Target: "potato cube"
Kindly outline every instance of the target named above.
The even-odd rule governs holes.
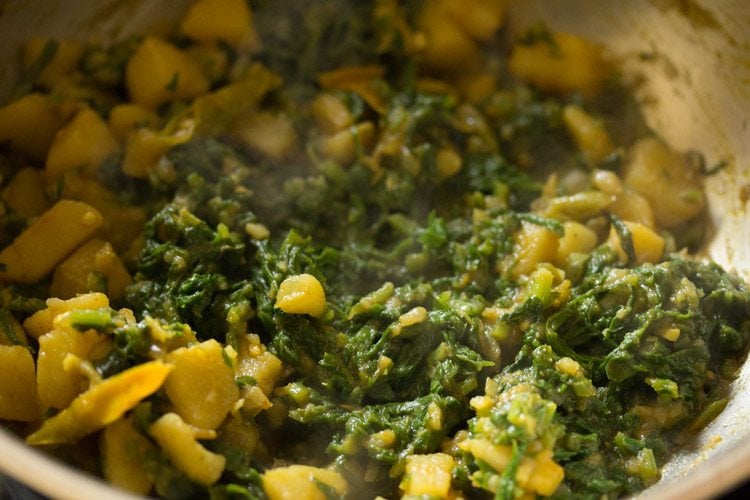
[[[215,437],[215,431],[208,431],[192,426],[184,421],[176,413],[167,413],[154,422],[149,429],[149,433],[165,451],[175,466],[193,480],[201,484],[208,485],[215,483],[220,477],[227,461],[223,455],[212,453],[201,445],[196,439],[200,438],[204,439]]]
[[[0,345],[0,419],[31,422],[37,420],[40,416],[40,405],[37,397],[34,361],[29,350],[23,346],[15,345],[11,346],[5,345]]]
[[[479,47],[475,41],[459,22],[455,16],[446,7],[452,0],[441,0],[432,2],[427,2],[421,12],[417,23],[418,27],[425,35],[427,42],[425,49],[420,53],[422,60],[426,66],[437,71],[453,74],[478,70],[481,66],[481,55]]]
[[[516,76],[533,84],[543,90],[565,93],[579,91],[586,95],[593,95],[597,93],[611,72],[600,47],[578,36],[566,33],[553,33],[550,40],[543,39],[530,44],[518,44],[513,49],[508,64],[509,70]]]
[[[82,43],[75,40],[66,39],[62,40],[53,40],[47,37],[35,36],[28,40],[23,48],[23,59],[24,67],[27,71],[39,63],[41,57],[45,56],[44,52],[51,47],[55,47],[53,55],[40,72],[34,83],[48,89],[52,88],[64,77],[75,71],[84,52],[84,47]]]
[[[99,382],[73,400],[70,406],[45,421],[39,429],[27,437],[26,442],[33,445],[68,444],[75,443],[81,438],[103,428],[121,418],[124,414],[161,387],[172,367],[160,361],[151,361],[128,369]]]
[[[552,459],[552,450],[543,450],[535,456],[533,462],[534,466],[527,483],[525,487],[531,490],[535,493],[547,497],[553,495],[564,478],[564,469]]]
[[[665,245],[664,239],[652,229],[640,223],[635,222],[625,221],[624,223],[631,235],[636,264],[651,263],[656,263],[662,258]],[[626,262],[628,257],[621,243],[620,237],[616,230],[612,226],[607,242],[615,251],[618,255],[621,262]]]
[[[108,123],[113,134],[119,142],[124,142],[133,131],[139,128],[146,127],[154,128],[161,122],[159,115],[152,110],[141,105],[129,103],[115,105],[110,112]]]
[[[144,465],[143,457],[147,454],[156,452],[156,448],[145,436],[138,432],[130,419],[121,418],[105,428],[101,440],[102,466],[104,477],[115,486],[139,495],[147,495],[151,489],[153,482]]]
[[[23,327],[28,334],[37,339],[43,335],[53,330],[54,326],[54,321],[57,316],[69,311],[80,309],[94,309],[105,308],[109,306],[109,301],[107,296],[102,293],[90,293],[80,295],[64,301],[57,298],[49,298],[46,302],[47,307],[34,313],[24,321]]]
[[[375,136],[375,129],[372,122],[366,121],[340,131],[331,135],[326,136],[321,139],[320,149],[323,155],[333,160],[342,165],[349,165],[356,159],[359,152],[365,152],[373,143]]]
[[[556,259],[559,240],[558,236],[550,230],[538,225],[523,221],[521,229],[515,236],[516,250],[516,260],[512,272],[515,278],[530,273],[537,264],[541,262],[552,262]]]
[[[10,148],[30,156],[35,160],[44,161],[47,156],[48,150],[57,132],[63,124],[63,119],[57,107],[49,97],[36,93],[31,93],[0,108],[0,143],[9,142]]]
[[[255,356],[251,355],[241,355],[238,362],[237,373],[238,376],[248,376],[253,378],[260,389],[266,396],[270,395],[276,384],[283,372],[283,366],[281,360],[269,351],[265,351]]]
[[[121,167],[124,174],[136,178],[146,179],[169,149],[176,145],[187,141],[192,137],[192,133],[182,133],[171,135],[149,129],[144,128],[135,130],[128,138],[125,149],[125,155]]]
[[[348,127],[354,123],[354,118],[351,112],[345,103],[339,98],[331,93],[324,93],[317,96],[311,103],[311,110],[317,124],[325,132],[331,134],[342,130]]]
[[[174,370],[165,383],[165,390],[177,413],[188,423],[204,429],[215,429],[220,425],[239,398],[239,390],[234,379],[234,370],[227,360],[222,345],[212,339],[202,343],[177,349],[168,354],[167,361],[174,366]]]
[[[444,453],[436,453],[425,455],[411,455],[407,457],[405,474],[400,486],[405,495],[424,496],[443,498],[447,497],[451,488],[452,473],[455,463],[453,457]]]
[[[123,295],[125,289],[132,281],[130,275],[109,243],[99,239],[92,239],[80,247],[55,269],[50,288],[50,293],[54,296],[65,299],[73,297],[78,294],[93,291],[103,291],[111,298],[116,300]]]
[[[233,47],[238,48],[246,44],[253,44],[255,40],[255,34],[253,28],[251,11],[246,0],[198,0],[191,5],[181,25],[181,32],[195,40],[206,43],[224,42]]]
[[[61,200],[39,218],[8,246],[0,252],[0,262],[6,266],[0,273],[0,282],[11,282],[34,283],[50,273],[57,265],[101,226],[103,221],[100,213],[90,205],[72,200]]]
[[[96,345],[106,339],[95,331],[81,332],[67,327],[53,330],[39,337],[39,352],[37,362],[37,383],[39,399],[45,409],[49,407],[60,409],[67,407],[79,394],[85,386],[86,378],[79,370],[65,370],[64,365],[65,358],[71,354],[83,359],[89,359]]]
[[[263,474],[262,482],[264,491],[270,500],[293,500],[303,498],[309,500],[324,500],[330,497],[319,485],[320,483],[334,490],[341,496],[345,496],[348,490],[348,485],[340,474],[332,470],[304,465],[293,465],[286,467],[281,467],[268,470]]]
[[[45,175],[49,181],[53,181],[66,172],[74,169],[81,168],[88,174],[94,174],[103,161],[118,150],[118,143],[105,122],[95,111],[87,107],[80,110],[71,121],[56,134],[50,146],[45,165]]]
[[[476,40],[485,41],[491,40],[504,21],[505,15],[505,2],[496,0],[443,0],[444,7],[463,31]]]
[[[573,221],[568,221],[563,224],[565,233],[559,240],[557,251],[554,263],[559,266],[564,266],[571,254],[576,253],[588,253],[596,247],[597,243],[597,237],[596,233],[581,223]]]
[[[49,208],[49,203],[46,196],[44,179],[39,170],[31,167],[27,167],[18,171],[10,181],[3,193],[3,199],[8,206],[15,212],[22,217],[27,218],[37,216]]]
[[[319,317],[326,311],[326,301],[324,289],[318,279],[309,274],[304,273],[297,275],[289,276],[280,284],[276,299],[275,306],[285,312],[291,314],[307,314],[314,317]]]
[[[125,72],[126,86],[134,103],[150,108],[156,108],[162,104],[175,99],[189,99],[206,93],[209,88],[209,83],[206,77],[202,74],[199,66],[182,51],[170,43],[154,37],[149,37],[144,40],[128,62]]]
[[[286,115],[280,114],[275,115],[267,112],[252,113],[236,121],[232,127],[232,133],[247,146],[273,159],[280,160],[288,156],[294,149],[298,142],[298,135],[291,120]]]
[[[644,138],[637,142],[629,151],[629,161],[624,165],[623,176],[624,183],[643,195],[651,205],[656,221],[660,225],[670,228],[686,222],[698,215],[705,205],[700,176],[689,169],[681,156],[659,140],[654,138]]]
[[[563,110],[563,121],[568,131],[572,137],[578,148],[583,154],[587,161],[592,165],[596,165],[600,163],[613,153],[614,147],[607,131],[604,127],[603,123],[587,113],[579,107],[571,104],[566,106]]]

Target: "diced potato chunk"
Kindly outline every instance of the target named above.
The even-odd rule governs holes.
[[[104,380],[80,395],[64,410],[44,422],[41,428],[27,437],[27,443],[34,445],[74,443],[83,437],[99,430],[121,418],[125,413],[161,387],[172,367],[160,361],[153,361],[136,366]]]
[[[289,276],[280,284],[276,299],[275,306],[285,312],[291,314],[306,314],[315,317],[321,316],[326,310],[326,301],[324,289],[318,279],[309,274],[304,273],[297,275]]]
[[[332,93],[324,93],[317,96],[311,103],[311,111],[319,127],[325,132],[331,134],[342,130],[348,127],[354,123],[354,118],[351,112],[343,101]]]
[[[514,75],[535,85],[544,91],[569,92],[579,91],[587,95],[596,94],[611,72],[600,47],[582,38],[568,33],[553,33],[550,40],[539,40],[530,45],[520,44],[514,47],[508,63],[509,69]]]
[[[193,480],[201,484],[208,485],[215,483],[220,477],[224,469],[226,460],[223,455],[210,452],[199,443],[195,438],[215,438],[215,432],[197,428],[185,422],[176,413],[167,413],[154,422],[149,429],[149,433],[165,451],[175,466]]]
[[[298,136],[293,124],[287,116],[282,114],[275,115],[266,112],[252,113],[236,121],[232,127],[232,133],[247,146],[273,159],[283,159],[291,153],[297,144]]]
[[[61,200],[41,216],[14,241],[0,252],[0,262],[6,266],[5,270],[0,271],[0,282],[13,282],[32,283],[36,282],[52,271],[56,265],[87,239],[101,226],[103,221],[100,213],[90,205],[72,200]]]
[[[50,407],[60,409],[67,407],[83,389],[87,378],[78,370],[65,370],[64,365],[65,359],[71,354],[83,359],[89,359],[96,345],[105,340],[101,335],[94,331],[82,332],[68,328],[58,328],[39,337],[39,351],[37,363],[37,383],[39,398],[44,408]]]
[[[425,455],[411,455],[407,457],[405,477],[401,482],[400,487],[406,495],[437,497],[446,499],[451,489],[452,472],[455,465],[453,457],[444,453],[436,453]]]
[[[342,165],[350,165],[357,157],[357,153],[366,151],[371,146],[375,136],[375,129],[372,122],[367,121],[345,129],[321,139],[321,151],[323,155],[333,160]]]
[[[657,223],[668,228],[676,226],[697,216],[703,208],[705,204],[700,177],[689,169],[681,156],[659,140],[654,138],[643,138],[631,148],[628,161],[624,167],[623,178],[625,183],[643,195],[650,203]]]
[[[181,31],[190,38],[204,43],[222,41],[235,48],[254,42],[255,35],[252,26],[252,14],[246,0],[198,0],[191,5],[181,25]]]
[[[564,469],[552,459],[552,450],[543,450],[534,457],[533,468],[525,487],[538,495],[549,496],[553,495],[564,478]]]
[[[149,37],[144,40],[128,62],[125,72],[126,86],[133,102],[151,108],[156,108],[162,104],[175,99],[187,99],[201,95],[207,92],[209,88],[209,83],[206,77],[202,74],[199,66],[183,52],[172,44],[154,37]]]
[[[515,239],[516,245],[516,260],[512,272],[515,277],[530,273],[537,264],[541,262],[553,262],[557,254],[558,244],[559,237],[550,230],[535,224],[523,222],[521,229],[516,235]]]
[[[332,470],[303,465],[292,465],[287,467],[274,468],[263,473],[263,488],[270,500],[295,500],[303,498],[307,500],[325,500],[330,497],[317,485],[321,483],[334,490],[340,495],[346,495],[349,486],[340,474]]]
[[[15,212],[25,218],[37,216],[49,208],[49,203],[46,196],[44,179],[39,170],[31,167],[27,167],[18,171],[13,177],[6,188],[3,193],[3,199],[8,206]]]
[[[102,464],[103,474],[107,481],[118,487],[139,495],[147,495],[151,489],[153,482],[144,465],[143,457],[156,451],[156,447],[143,435],[137,430],[130,419],[121,418],[105,428],[101,440]]]
[[[454,73],[462,71],[475,71],[481,67],[481,54],[478,44],[459,22],[456,17],[448,8],[455,0],[436,0],[438,1],[427,2],[420,13],[417,23],[419,29],[425,35],[427,44],[420,54],[422,60],[426,66],[437,71],[456,74]]]
[[[614,147],[608,133],[601,121],[596,119],[577,106],[572,104],[565,106],[563,113],[563,121],[568,131],[579,149],[583,154],[588,162],[593,165],[597,165],[613,153]]]
[[[611,204],[609,205],[608,210],[623,220],[638,222],[652,228],[655,227],[656,223],[653,210],[649,201],[643,195],[632,189],[625,189],[614,196]]]
[[[239,390],[234,380],[234,371],[225,358],[222,346],[215,340],[211,339],[202,343],[172,351],[166,358],[174,366],[174,370],[167,380],[165,390],[177,413],[188,423],[204,429],[215,429],[220,425],[239,398]]]
[[[94,309],[105,308],[109,306],[109,301],[107,296],[102,293],[89,293],[80,295],[64,301],[57,298],[49,298],[46,302],[47,307],[33,314],[24,321],[23,326],[26,332],[34,338],[38,338],[54,329],[54,321],[57,316],[69,311],[80,309]]]
[[[160,122],[160,118],[157,113],[150,109],[137,104],[126,103],[114,106],[110,112],[108,123],[113,134],[119,142],[124,142],[133,131],[139,128],[146,127],[156,127]]]
[[[63,124],[63,119],[57,107],[49,97],[36,93],[31,93],[0,108],[0,143],[8,141],[11,148],[26,154],[39,161],[45,160],[51,143],[55,135]]]
[[[454,20],[466,34],[477,40],[484,41],[490,41],[504,21],[505,15],[505,2],[498,0],[443,0],[444,7]]]
[[[37,397],[34,361],[29,350],[23,346],[16,345],[12,346],[0,345],[0,419],[31,422],[37,420],[40,416],[40,405]]]
[[[50,293],[54,296],[65,299],[73,297],[78,294],[93,291],[105,291],[111,299],[117,299],[122,296],[126,287],[132,280],[129,273],[109,243],[99,239],[92,239],[80,247],[55,269],[50,288]]]
[[[23,49],[23,61],[25,69],[28,70],[38,63],[44,52],[51,46],[55,47],[53,56],[44,67],[36,79],[35,83],[48,89],[54,87],[61,79],[75,70],[84,52],[84,47],[82,43],[75,40],[65,39],[56,41],[46,37],[35,36],[27,41]]]
[[[641,264],[648,262],[655,263],[661,259],[664,251],[665,243],[664,239],[652,229],[640,223],[625,221],[624,223],[630,232],[632,240],[636,263]],[[622,262],[626,262],[628,257],[622,246],[619,235],[614,228],[611,228],[609,237],[607,242],[615,251]]]
[[[564,225],[565,234],[559,240],[555,261],[558,266],[564,266],[571,254],[576,253],[588,253],[596,247],[597,243],[597,237],[596,233],[581,223],[573,221],[566,221]]]
[[[92,109],[85,107],[79,111],[71,121],[56,134],[50,146],[45,165],[45,174],[48,180],[53,181],[66,172],[74,169],[81,168],[88,174],[94,174],[103,161],[119,149],[118,142],[103,119]]]
[[[283,372],[283,366],[281,360],[269,351],[264,351],[257,355],[240,356],[237,369],[237,376],[248,376],[253,378],[258,386],[266,396],[270,395],[272,391]]]
[[[192,136],[192,132],[180,133],[172,135],[149,129],[143,128],[134,131],[128,138],[126,145],[122,168],[123,173],[131,177],[146,179],[169,149],[176,145],[188,141]]]

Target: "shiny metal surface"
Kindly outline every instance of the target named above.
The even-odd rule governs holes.
[[[714,233],[705,249],[707,255],[750,280],[750,218],[746,209],[750,196],[750,3],[743,0],[565,0],[509,0],[509,29],[519,31],[541,19],[554,29],[580,34],[605,45],[612,57],[622,65],[624,77],[636,85],[649,124],[674,147],[681,150],[694,149],[703,152],[709,165],[726,162],[727,167],[707,181],[709,207]],[[147,29],[163,29],[180,14],[186,0],[150,1],[127,0],[73,1],[29,0],[0,0],[0,100],[6,95],[14,80],[18,46],[31,35],[83,36],[117,37]],[[641,495],[645,498],[709,498],[728,490],[750,476],[750,366],[747,362],[732,387],[732,398],[725,412],[705,429],[690,446],[667,464],[662,480]],[[0,431],[0,470],[21,480],[44,493],[57,498],[128,498],[98,481],[50,460]]]

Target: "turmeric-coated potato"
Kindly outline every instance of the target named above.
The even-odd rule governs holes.
[[[321,316],[326,310],[326,302],[324,289],[318,279],[307,273],[297,275],[289,276],[280,284],[276,299],[275,306],[285,312],[291,314],[306,314],[315,317]]]
[[[144,127],[156,127],[160,122],[160,118],[157,113],[153,110],[137,104],[127,103],[115,105],[110,112],[108,123],[113,134],[122,144],[134,130]]]
[[[443,453],[435,453],[423,455],[409,455],[406,460],[406,472],[399,486],[406,495],[424,496],[442,498],[447,498],[451,488],[452,473],[455,463],[453,456]]]
[[[45,191],[45,185],[43,177],[40,170],[32,167],[26,167],[18,171],[10,181],[2,194],[2,198],[9,207],[20,216],[26,218],[37,216],[49,208],[49,203]]]
[[[217,341],[212,339],[204,342],[172,351],[167,357],[167,361],[174,366],[174,370],[165,383],[165,390],[177,413],[188,423],[204,429],[216,429],[226,417],[239,398],[239,390],[235,382],[233,368],[229,363],[222,347]]]
[[[638,141],[629,152],[629,159],[624,167],[622,176],[625,184],[643,195],[650,203],[657,224],[670,228],[686,222],[698,215],[705,205],[700,175],[689,168],[683,158],[661,141],[655,138],[645,138]]]
[[[54,326],[54,321],[56,317],[66,312],[78,309],[94,309],[105,308],[109,306],[109,299],[104,293],[92,293],[82,294],[67,300],[63,300],[54,297],[47,299],[46,303],[47,307],[34,313],[23,322],[23,328],[28,334],[37,339],[44,334],[53,330]]]
[[[537,40],[530,44],[517,44],[513,49],[508,64],[511,73],[543,90],[563,93],[579,91],[585,95],[595,95],[612,72],[603,54],[602,48],[580,37],[567,33],[552,33],[550,37]]]
[[[324,500],[331,497],[326,490],[334,490],[338,495],[345,496],[348,490],[348,486],[344,478],[337,471],[304,465],[292,465],[287,467],[280,467],[268,470],[263,475],[263,489],[270,500],[294,500],[303,498],[309,500]]]
[[[538,225],[523,221],[521,229],[517,234],[515,239],[516,243],[516,260],[512,272],[515,277],[530,273],[536,265],[541,262],[552,262],[556,259],[559,240],[558,236],[548,229]]]
[[[106,158],[116,152],[119,148],[117,141],[104,120],[95,111],[85,106],[75,116],[71,121],[56,134],[49,148],[45,166],[45,175],[49,181],[54,181],[66,172],[74,169],[81,168],[88,174],[93,175]]]
[[[255,36],[252,23],[252,13],[246,0],[198,0],[191,5],[181,25],[181,31],[189,37],[197,41],[206,43],[222,41],[233,47],[237,48],[245,44],[253,44]]]
[[[157,442],[170,458],[176,468],[185,473],[187,477],[200,484],[209,485],[215,483],[220,477],[227,461],[223,455],[211,452],[201,445],[196,439],[215,438],[215,431],[208,431],[186,423],[180,416],[174,413],[167,413],[154,422],[149,429],[149,433]]]
[[[100,213],[88,204],[70,200],[61,200],[38,219],[8,246],[0,252],[0,263],[4,264],[5,269],[0,271],[0,283],[14,282],[31,283],[36,282],[51,272],[57,265],[101,226],[103,221]]]
[[[635,263],[640,265],[647,262],[652,263],[658,262],[662,257],[664,252],[665,244],[664,238],[646,225],[636,222],[625,221],[624,224],[630,232],[633,250],[635,257]],[[628,256],[622,244],[620,236],[613,227],[610,232],[607,242],[619,256],[621,262],[627,262]]]
[[[57,106],[49,96],[36,93],[31,93],[0,108],[0,143],[8,142],[12,149],[28,155],[37,161],[44,161],[53,138],[63,124],[63,119]]]
[[[143,457],[151,453],[156,453],[156,446],[137,430],[131,419],[127,418],[121,418],[105,428],[101,438],[102,467],[104,476],[109,482],[118,487],[139,495],[147,495],[151,489],[153,482],[145,466]]]
[[[48,37],[36,36],[29,39],[23,47],[23,64],[26,71],[41,69],[34,83],[48,89],[53,87],[62,79],[75,71],[84,52],[84,45],[79,41],[68,39],[56,40]]]
[[[39,429],[27,437],[26,442],[33,445],[64,444],[75,443],[81,438],[99,430],[116,421],[145,398],[160,388],[172,367],[160,361],[151,361],[128,369],[99,382],[80,395],[66,408],[54,416],[46,420]]]
[[[209,88],[209,83],[197,64],[182,51],[170,43],[155,37],[146,37],[133,55],[126,66],[125,75],[126,86],[133,102],[153,109],[171,100],[192,98],[206,93]]]
[[[95,291],[104,291],[111,299],[117,299],[121,297],[126,287],[131,283],[132,279],[129,273],[109,243],[100,239],[92,239],[81,246],[55,269],[50,288],[50,293],[54,296],[65,299],[73,297],[77,294]]]
[[[0,345],[0,420],[33,421],[40,417],[40,405],[37,397],[34,360],[28,348],[20,345]]]

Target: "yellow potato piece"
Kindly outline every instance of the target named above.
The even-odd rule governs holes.
[[[13,345],[0,345],[0,420],[9,420],[30,422],[37,420],[40,416],[40,407],[36,392],[36,385],[34,361],[29,350],[25,346]]]
[[[0,252],[0,262],[6,266],[5,270],[0,271],[0,283],[14,282],[31,283],[37,282],[51,272],[57,265],[101,226],[103,221],[101,214],[93,207],[85,203],[69,200],[61,200],[41,216],[14,241]]]
[[[406,495],[425,496],[444,498],[448,496],[451,488],[452,473],[455,463],[453,457],[444,453],[436,453],[425,455],[409,455],[406,460],[406,470],[404,478],[401,482],[400,487]]]
[[[241,118],[232,125],[232,134],[250,148],[259,152],[273,159],[279,160],[288,156],[294,149],[298,142],[298,135],[290,118],[283,114],[276,115],[265,112],[258,112]]]
[[[156,108],[162,104],[175,99],[189,99],[206,93],[209,88],[209,83],[206,77],[202,74],[199,66],[182,51],[170,43],[155,37],[147,37],[133,55],[126,66],[125,75],[126,86],[133,102],[148,108]]]
[[[479,46],[470,33],[466,31],[464,26],[449,9],[454,0],[439,0],[427,3],[420,13],[417,23],[419,29],[426,36],[427,45],[419,55],[426,66],[437,71],[449,74],[478,70],[481,66],[481,54]]]
[[[108,307],[109,303],[108,297],[102,293],[89,293],[80,295],[64,301],[58,298],[49,298],[46,302],[47,307],[29,316],[23,323],[23,327],[28,334],[37,339],[47,333],[52,331],[54,327],[54,321],[57,316],[69,311],[80,309],[96,309]]]
[[[551,231],[543,227],[523,221],[521,229],[516,235],[516,260],[512,271],[515,278],[525,274],[529,274],[538,263],[543,262],[552,262],[556,259],[559,240],[558,236]]]
[[[563,267],[572,253],[588,253],[596,247],[597,243],[597,237],[596,233],[581,223],[574,221],[567,221],[563,224],[565,233],[559,240],[559,242],[554,263]]]
[[[105,121],[94,111],[87,107],[83,107],[75,116],[70,123],[57,132],[49,148],[45,166],[45,175],[48,181],[53,181],[66,172],[75,169],[81,168],[88,174],[95,174],[102,162],[109,156],[118,151],[119,147],[118,143]]]
[[[125,155],[121,167],[124,174],[136,178],[146,179],[166,152],[174,146],[188,141],[192,136],[192,131],[171,135],[145,128],[133,131],[128,138],[125,149]]]
[[[623,181],[646,198],[650,204],[657,224],[669,228],[684,223],[697,216],[705,206],[705,200],[699,175],[689,169],[680,155],[658,139],[652,138],[645,138],[638,141],[629,151],[629,160],[623,168]]]
[[[344,496],[348,491],[348,485],[340,474],[332,470],[303,465],[292,465],[287,467],[274,468],[265,472],[262,481],[264,491],[270,500],[296,500],[300,499],[313,500],[325,500],[330,497],[317,485],[321,483],[332,488],[340,495]]]
[[[39,352],[37,362],[37,387],[39,398],[44,408],[50,407],[60,409],[67,407],[81,392],[86,382],[86,377],[79,370],[66,370],[63,365],[66,358],[70,353],[82,359],[89,359],[94,348],[101,342],[105,341],[104,337],[94,331],[82,332],[69,328],[58,328],[39,337]]]
[[[204,439],[215,437],[215,432],[198,428],[185,422],[176,413],[167,413],[154,422],[149,429],[149,433],[165,451],[175,466],[193,480],[201,484],[207,485],[215,483],[220,477],[224,469],[226,461],[224,456],[211,452],[202,446],[196,439],[200,438]]]
[[[105,428],[102,434],[101,441],[102,464],[103,474],[107,481],[118,487],[139,495],[147,495],[151,489],[153,482],[144,465],[143,457],[148,454],[156,452],[156,448],[148,439],[137,430],[129,418],[121,418]]]
[[[113,134],[119,142],[124,142],[131,133],[138,128],[147,127],[156,127],[160,122],[160,118],[158,114],[151,109],[137,104],[126,103],[114,106],[110,112],[108,124]]]
[[[583,154],[588,162],[593,165],[597,165],[614,152],[614,146],[609,135],[601,121],[596,119],[577,106],[571,104],[564,107],[562,116],[563,122],[578,148]]]
[[[222,41],[233,47],[237,48],[245,44],[253,44],[255,36],[252,23],[252,14],[246,0],[198,0],[191,5],[181,25],[181,31],[189,37],[200,42],[209,43]]]
[[[51,60],[45,65],[35,81],[36,84],[49,89],[58,84],[61,79],[75,71],[84,52],[84,44],[75,40],[53,40],[47,37],[36,36],[28,40],[23,48],[23,61],[26,71],[38,63],[48,43],[54,44],[56,48]]]
[[[38,430],[27,437],[26,441],[33,445],[42,445],[74,443],[83,437],[99,430],[117,420],[141,401],[159,389],[173,367],[160,361],[153,361],[136,366],[104,380],[80,395],[66,408],[56,415],[46,420]]]
[[[307,314],[314,317],[319,317],[326,311],[326,301],[324,289],[318,279],[309,274],[304,273],[297,275],[289,276],[280,284],[276,299],[275,306],[285,312],[291,314]]]
[[[204,429],[215,429],[220,425],[239,398],[239,390],[234,379],[234,370],[228,363],[222,345],[212,339],[201,343],[177,349],[168,354],[167,361],[175,367],[165,384],[165,392],[174,406],[176,412],[188,423]]]
[[[624,224],[630,230],[633,246],[633,250],[635,254],[636,264],[651,263],[655,263],[662,259],[665,246],[665,242],[663,238],[652,229],[640,223],[636,222],[625,221]],[[626,262],[628,257],[621,244],[619,235],[615,229],[611,228],[607,242],[615,251],[618,255],[621,262]]]
[[[0,108],[0,143],[9,142],[10,147],[15,150],[31,156],[35,160],[44,161],[53,138],[63,124],[63,119],[57,107],[50,97],[36,93],[31,93]]]
[[[73,297],[78,294],[93,291],[105,291],[109,297],[116,300],[122,296],[126,287],[132,282],[131,276],[109,243],[100,239],[92,239],[80,247],[55,269],[50,287],[50,293],[54,296],[65,299]]]
[[[27,218],[37,216],[49,208],[49,203],[45,191],[45,185],[43,177],[39,169],[27,167],[18,171],[9,182],[3,193],[3,200],[11,209],[22,217]]]
[[[579,91],[586,95],[594,95],[600,90],[611,71],[600,47],[580,37],[567,33],[552,33],[551,40],[539,40],[530,45],[519,44],[514,47],[508,62],[509,70],[516,76],[535,85],[544,91],[565,92]]]

